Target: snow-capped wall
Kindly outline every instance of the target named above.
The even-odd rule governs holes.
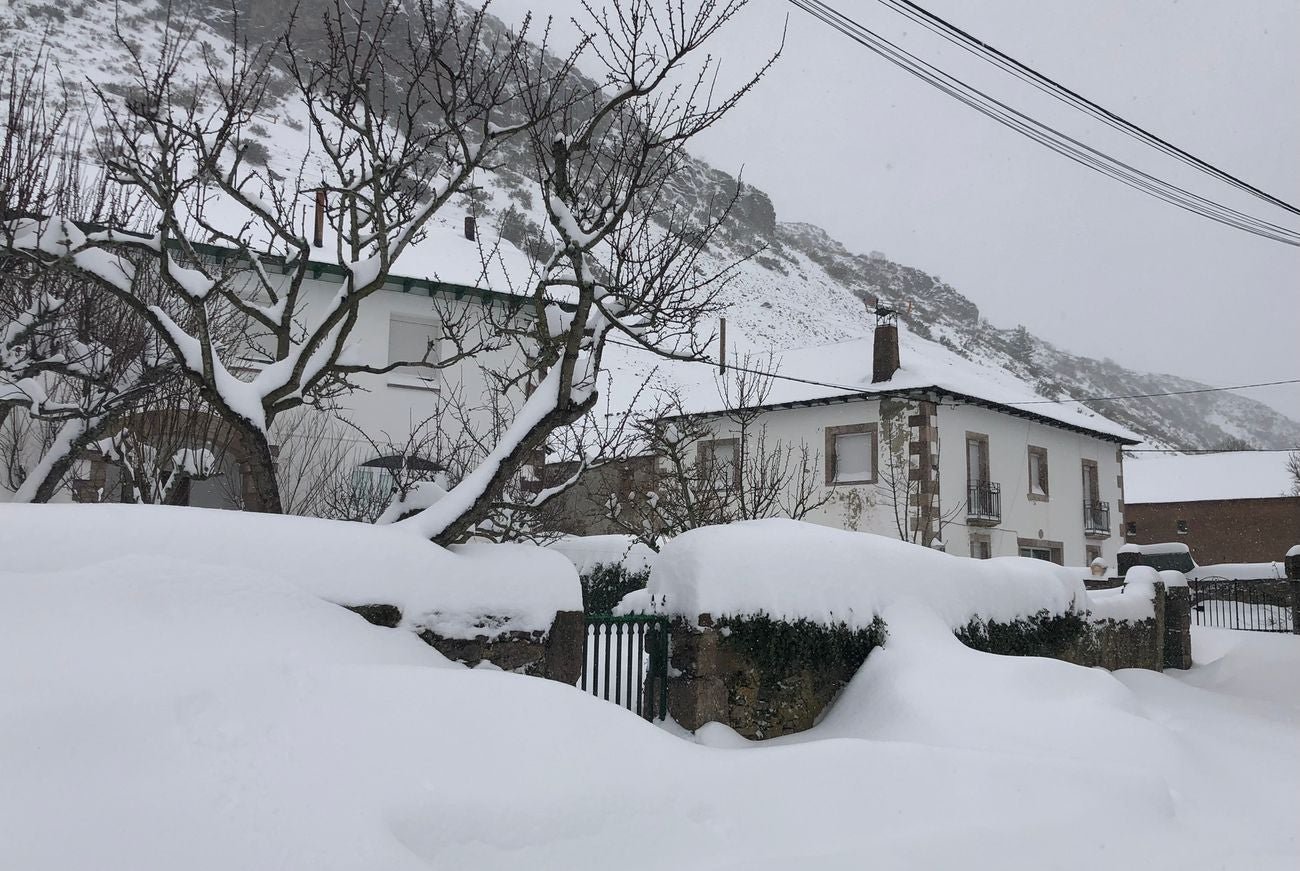
[[[1039,560],[1015,557],[975,560],[958,557],[878,535],[850,532],[790,520],[770,519],[695,529],[667,542],[650,573],[649,593],[665,600],[667,612],[695,621],[702,614],[720,617],[764,614],[773,619],[865,628],[891,604],[906,600],[920,601],[956,630],[975,618],[1008,623],[1044,610],[1056,614],[1088,608],[1088,597],[1078,572]]]

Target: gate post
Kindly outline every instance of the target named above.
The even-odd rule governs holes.
[[[1292,620],[1292,633],[1300,636],[1300,545],[1296,545],[1289,549],[1285,557],[1285,565],[1287,577],[1290,581],[1291,616]]]

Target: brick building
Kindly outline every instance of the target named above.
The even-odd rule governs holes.
[[[1295,495],[1285,467],[1286,453],[1245,452],[1201,455],[1172,455],[1129,459],[1125,464],[1125,542],[1136,544],[1184,542],[1198,565],[1279,561],[1290,547],[1300,542],[1300,495]]]

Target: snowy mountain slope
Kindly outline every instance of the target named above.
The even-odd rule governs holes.
[[[730,353],[764,352],[813,346],[869,335],[873,320],[862,301],[879,294],[899,306],[903,322],[918,336],[932,339],[976,363],[1008,372],[1051,398],[1122,395],[1196,389],[1205,385],[1178,376],[1129,370],[1107,358],[1097,359],[1071,354],[1024,331],[996,327],[983,319],[976,304],[936,277],[876,254],[854,254],[816,225],[781,222],[767,194],[697,160],[678,174],[674,194],[685,206],[698,206],[739,192],[728,228],[712,253],[714,266],[745,258],[725,296]],[[1117,402],[1089,402],[1090,407],[1159,445],[1206,449],[1234,436],[1268,448],[1300,443],[1300,424],[1249,398],[1228,392]],[[42,40],[69,83],[85,78],[122,93],[129,74],[126,54],[113,42],[113,4],[83,3],[67,8],[32,0],[16,0],[0,13],[0,42],[5,52],[30,50]],[[527,251],[545,220],[524,153],[507,151],[497,171],[475,181],[480,190],[464,197],[439,222],[449,235],[464,211],[475,213],[484,229],[497,228],[507,241]],[[290,172],[306,141],[299,110],[284,100],[266,112],[266,123],[253,127],[269,166]],[[145,46],[158,37],[165,21],[157,0],[123,2],[124,30]],[[200,39],[219,47],[229,6],[216,0],[190,0],[177,6],[201,11]],[[284,19],[290,4],[281,0],[241,4],[253,33],[268,36]],[[313,2],[304,3],[301,21],[311,21]],[[1104,343],[1105,323],[1095,325],[1100,342]]]

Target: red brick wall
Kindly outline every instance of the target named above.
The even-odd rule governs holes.
[[[1226,563],[1280,561],[1289,548],[1300,542],[1300,497],[1182,502],[1126,504],[1124,509],[1125,539],[1127,543],[1146,544],[1180,542],[1187,544],[1195,561],[1199,565]],[[1182,536],[1176,531],[1179,519],[1187,522],[1188,533]],[[1128,523],[1137,523],[1136,534],[1128,534]]]

